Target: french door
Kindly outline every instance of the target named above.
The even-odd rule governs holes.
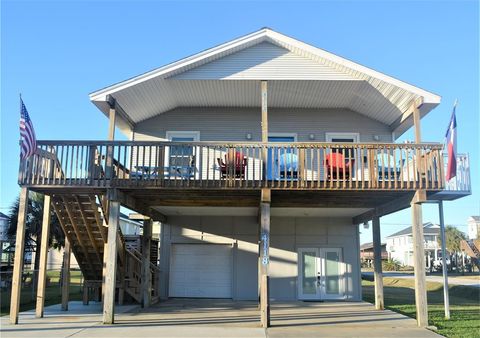
[[[298,298],[304,300],[316,300],[343,299],[345,294],[344,285],[344,277],[342,253],[340,248],[302,248],[298,250]]]

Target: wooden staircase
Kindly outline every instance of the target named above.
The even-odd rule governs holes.
[[[52,201],[53,206],[66,237],[70,242],[72,247],[72,251],[79,265],[85,280],[96,281],[101,281],[102,279],[104,245],[107,238],[107,228],[103,224],[102,217],[99,211],[99,206],[94,195],[52,195]]]
[[[480,240],[462,240],[461,245],[461,250],[466,252],[465,253],[471,258],[473,264],[477,265],[476,266],[479,270],[480,272]]]
[[[52,195],[52,204],[66,237],[70,241],[73,253],[79,265],[85,281],[86,288],[100,288],[102,283],[104,246],[107,240],[108,224],[108,201],[102,196],[84,194],[68,195]],[[142,298],[141,289],[141,274],[142,258],[134,248],[127,249],[124,237],[119,226],[117,234],[118,248],[117,271],[117,284],[123,303],[123,290],[137,302],[141,302]],[[86,301],[88,302],[88,292]]]

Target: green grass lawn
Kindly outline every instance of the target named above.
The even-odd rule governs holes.
[[[59,278],[60,274],[59,271],[47,271],[47,278],[51,278],[46,289],[45,306],[47,306],[61,303],[61,288],[59,284]],[[32,288],[28,286],[22,288],[20,306],[20,311],[24,311],[34,309],[36,305],[36,292],[33,294],[34,298],[32,301]],[[71,271],[70,300],[81,300],[82,298],[80,283],[81,283],[81,275],[80,271]],[[1,316],[9,314],[11,290],[2,289],[0,292],[0,314]],[[27,279],[27,284],[29,283],[29,279]]]
[[[427,282],[428,300],[429,324],[437,327],[437,333],[447,337],[466,338],[480,337],[480,289],[471,287],[461,286],[449,286],[451,319],[446,321],[444,317],[443,294],[443,288],[441,283]],[[384,278],[384,295],[385,307],[413,318],[416,317],[414,286],[414,280],[406,279]],[[374,284],[370,281],[363,280],[363,299],[374,304]]]

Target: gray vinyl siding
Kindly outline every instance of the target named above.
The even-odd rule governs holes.
[[[206,108],[184,107],[172,110],[137,124],[134,131],[134,139],[141,141],[151,141],[165,139],[167,131],[200,131],[200,141],[246,141],[246,133],[251,133],[253,137],[252,141],[261,141],[261,116],[259,108],[234,108],[222,107]],[[315,109],[283,108],[269,108],[269,133],[296,133],[300,142],[308,142],[310,133],[315,136],[315,141],[325,141],[326,132],[354,132],[360,134],[360,142],[374,142],[373,135],[379,135],[379,142],[392,142],[392,136],[391,131],[388,126],[358,113],[347,109]]]
[[[174,76],[170,79],[193,80],[239,79],[276,80],[354,80],[359,81],[357,78],[330,65],[320,62],[313,61],[312,59],[297,54],[268,42],[263,42],[256,45],[189,70],[180,74]]]
[[[272,217],[271,222],[270,251],[270,263],[271,289],[270,294],[273,300],[285,300],[289,301],[298,299],[297,282],[298,269],[297,262],[297,249],[302,248],[320,247],[331,248],[341,248],[344,264],[345,300],[353,300],[357,301],[361,299],[360,278],[359,252],[357,243],[358,239],[358,227],[351,225],[351,218],[288,217]],[[162,284],[162,298],[168,294],[170,251],[172,244],[231,244],[233,249],[232,295],[234,299],[243,300],[256,300],[258,296],[258,226],[256,217],[224,216],[169,216],[167,224],[163,224],[162,232],[161,255]]]

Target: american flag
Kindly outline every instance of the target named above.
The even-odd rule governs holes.
[[[456,157],[457,151],[456,147],[457,141],[457,132],[456,130],[457,126],[455,113],[456,107],[456,103],[455,103],[452,114],[448,129],[446,133],[446,139],[448,155],[448,160],[446,178],[447,181],[456,176]]]
[[[32,122],[30,118],[27,110],[24,104],[22,99],[20,99],[21,106],[20,129],[20,134],[21,138],[20,142],[21,154],[21,159],[25,159],[35,153],[36,147],[36,138],[35,133]]]

